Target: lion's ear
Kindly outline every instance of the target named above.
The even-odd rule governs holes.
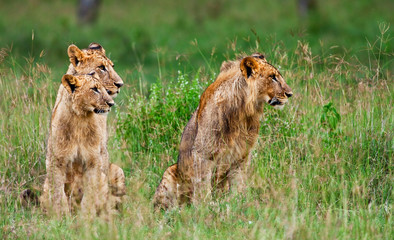
[[[83,61],[85,55],[82,50],[79,49],[76,45],[72,44],[68,47],[68,54],[70,61],[73,65],[75,67],[77,66],[79,62]]]
[[[89,49],[96,50],[100,51],[105,54],[105,50],[104,49],[100,44],[96,43],[92,43],[89,45]]]
[[[80,81],[75,77],[74,76],[69,74],[65,74],[62,78],[62,83],[63,85],[70,94],[74,92],[76,88],[80,87],[81,85]]]
[[[245,78],[246,79],[247,79],[251,76],[257,72],[258,72],[259,66],[258,62],[252,57],[246,57],[241,61],[240,66],[240,68],[242,73]]]

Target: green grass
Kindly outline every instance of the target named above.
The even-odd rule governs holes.
[[[12,1],[0,10],[0,30],[5,32],[0,37],[0,215],[0,239],[114,239],[367,239],[392,239],[394,235],[392,214],[393,200],[393,120],[393,64],[392,31],[388,24],[378,24],[379,20],[390,22],[390,0],[366,12],[373,4],[369,1],[358,1],[347,11],[338,7],[340,1],[321,2],[320,13],[324,13],[320,28],[310,25],[306,27],[306,36],[291,35],[289,30],[299,28],[293,1],[283,1],[283,5],[266,3],[273,11],[256,11],[264,5],[258,1],[254,7],[237,1],[230,1],[232,5],[223,8],[219,17],[203,16],[191,4],[185,4],[186,10],[174,7],[182,3],[157,1],[155,7],[145,5],[138,1],[123,8],[117,5],[108,9],[108,16],[101,15],[97,25],[78,30],[75,22],[67,15],[74,14],[71,3],[53,1],[32,12],[27,10],[37,1],[30,1],[21,6],[21,1]],[[45,157],[50,115],[62,74],[67,70],[66,46],[73,41],[82,47],[93,41],[97,41],[103,44],[126,83],[118,98],[115,111],[109,114],[109,147],[111,161],[120,165],[126,173],[127,197],[118,216],[111,222],[84,223],[78,216],[57,220],[44,216],[38,207],[23,208],[18,200],[18,195],[25,188],[40,189],[45,173]],[[255,51],[264,52],[270,62],[279,67],[294,94],[282,112],[267,106],[262,120],[259,139],[253,154],[247,191],[242,194],[229,194],[213,201],[166,212],[154,213],[151,200],[165,168],[175,162],[182,131],[199,101],[199,96],[217,75],[222,61],[243,52],[250,53]],[[19,32],[5,26],[11,22],[20,27]],[[52,23],[47,23],[44,13],[54,18]],[[353,3],[344,0],[342,5],[348,7]],[[64,11],[48,11],[62,6]],[[364,21],[358,13],[372,20]],[[31,32],[33,28],[35,34],[33,42]],[[109,1],[103,1],[108,8]]]

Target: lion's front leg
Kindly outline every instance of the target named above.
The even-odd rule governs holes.
[[[220,197],[229,192],[229,182],[227,176],[228,173],[226,172],[221,172],[218,170],[216,170],[215,175],[212,180],[212,186],[215,196],[216,197]]]
[[[236,165],[230,168],[230,169],[227,176],[229,184],[230,189],[239,193],[240,193],[244,192],[246,188],[248,167],[250,163],[250,156],[249,156],[244,159],[243,159]]]
[[[228,180],[230,189],[233,191],[235,190],[236,192],[241,193],[246,189],[246,185],[247,175],[243,168],[238,167],[229,171],[228,176]]]
[[[44,209],[48,211],[48,213],[55,213],[59,217],[65,214],[67,215],[70,214],[70,210],[68,204],[67,198],[64,189],[66,178],[66,165],[64,159],[56,159],[47,171],[47,177],[44,184],[44,196],[42,197],[42,201]]]
[[[196,204],[202,201],[207,202],[211,201],[212,193],[212,184],[213,170],[214,162],[209,160],[205,160],[199,159],[194,162],[193,166],[193,170],[190,174],[191,178],[190,176],[193,191],[192,202]]]
[[[84,217],[91,218],[97,216],[97,211],[100,205],[99,197],[108,198],[105,196],[100,196],[100,191],[99,186],[102,181],[101,176],[102,178],[101,165],[100,167],[101,160],[99,156],[93,156],[86,160],[85,165],[85,169],[83,173],[83,187],[84,195],[81,204],[81,211]]]
[[[97,212],[100,214],[108,215],[111,211],[113,207],[112,205],[113,203],[110,192],[111,191],[110,186],[110,180],[113,175],[111,175],[110,169],[109,154],[107,150],[107,136],[104,136],[101,142],[100,149],[101,147],[100,156],[100,171],[101,171],[99,184],[98,187],[98,193]],[[104,127],[106,124],[106,118],[100,118]],[[104,129],[105,134],[107,134],[105,128]]]
[[[45,212],[46,211],[48,210],[46,209],[49,204],[48,205],[49,197],[49,190],[48,177],[46,177],[44,183],[42,193],[40,197],[39,198],[40,204]]]
[[[110,199],[110,194],[109,196],[110,191],[108,183],[108,176],[102,172],[100,172],[100,179],[98,185],[96,210],[98,215],[104,216],[104,217],[108,216],[111,211],[111,207],[112,207]]]

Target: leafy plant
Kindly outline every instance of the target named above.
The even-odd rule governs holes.
[[[138,152],[163,152],[169,149],[176,150],[179,141],[179,137],[191,115],[198,106],[200,93],[204,90],[207,84],[199,81],[200,71],[193,77],[178,71],[177,79],[171,80],[165,88],[161,82],[153,83],[150,89],[150,93],[148,97],[142,96],[137,94],[130,97],[128,106],[126,112],[120,113],[118,117],[119,118],[117,130],[117,135],[122,137],[127,143],[128,149]]]
[[[329,103],[323,106],[322,114],[320,120],[322,127],[330,131],[331,132],[335,131],[337,128],[337,127],[341,120],[341,116],[340,115],[334,106],[332,102],[329,102]]]

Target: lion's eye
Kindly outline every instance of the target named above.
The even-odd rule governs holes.
[[[104,71],[106,71],[106,69],[104,65],[102,65],[98,67],[100,68],[100,69]]]
[[[93,87],[95,88],[90,88],[96,93],[100,93],[100,91],[96,88],[98,87]]]
[[[272,80],[276,82],[278,82],[278,80],[277,80],[275,75],[271,76]]]

